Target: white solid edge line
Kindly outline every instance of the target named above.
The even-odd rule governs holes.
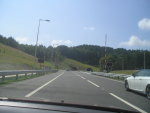
[[[26,97],[30,97],[31,96],[40,90],[44,87],[48,85],[50,83],[55,80],[59,77],[64,74],[64,72],[62,73],[56,77],[49,81],[43,85],[34,90],[25,96]]]
[[[143,110],[132,104],[123,99],[112,93],[108,93],[111,95],[124,103],[137,110],[142,113],[147,113],[147,112]]]
[[[87,80],[87,81],[97,87],[101,87],[91,81],[89,80]]]

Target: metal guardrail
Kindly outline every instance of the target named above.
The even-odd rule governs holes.
[[[111,78],[115,78],[125,80],[126,78],[131,76],[132,75],[122,74],[118,74],[112,73],[98,72],[91,72],[91,74],[99,76],[102,76]]]
[[[11,77],[15,76],[16,78],[17,81],[20,74],[22,77],[23,73],[26,78],[27,78],[28,75],[41,75],[51,72],[55,72],[58,70],[3,70],[5,71],[0,71],[0,74],[1,82],[4,82],[6,77]]]

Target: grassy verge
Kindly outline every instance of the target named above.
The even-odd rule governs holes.
[[[67,58],[60,64],[60,68],[63,69],[71,69],[69,68],[74,67],[78,70],[86,70],[88,68],[92,68],[94,72],[95,71],[99,71],[100,70],[96,67],[85,64],[79,62],[68,58]]]
[[[122,74],[126,74],[130,75],[135,72],[137,71],[135,70],[117,70],[115,71],[111,71],[110,73]]]
[[[40,69],[45,66],[46,67],[53,68],[57,68],[55,65],[57,65],[53,62],[47,62],[47,61],[42,64],[37,63],[35,57],[28,54],[17,49],[13,48],[10,47],[0,43],[0,70],[25,70]],[[78,70],[86,70],[87,68],[91,68],[95,71],[99,71],[100,70],[96,67],[81,63],[77,61],[71,59],[65,58],[64,60],[58,63],[57,62],[58,67],[58,69],[72,69],[70,68],[74,67]]]
[[[0,70],[17,70],[32,69],[38,69],[42,68],[39,66],[42,66],[38,63],[36,61],[35,57],[28,54],[17,49],[13,48],[10,47],[0,43]],[[52,67],[52,65],[48,62],[44,62],[44,64],[42,64],[43,66]]]
[[[113,77],[106,77],[108,78],[120,81],[124,81],[124,79],[122,78],[117,77],[111,78]]]

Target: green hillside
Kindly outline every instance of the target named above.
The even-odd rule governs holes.
[[[63,69],[69,69],[76,68],[78,70],[86,70],[88,68],[92,68],[94,72],[95,71],[96,71],[100,70],[96,67],[85,64],[79,62],[71,59],[66,58],[63,62],[60,63],[60,68]]]
[[[40,64],[35,62],[35,57],[32,56],[16,49],[10,47],[2,44],[0,42],[0,70],[14,70],[29,69],[40,69]],[[43,65],[50,66],[50,64],[48,63],[46,63]]]
[[[13,70],[30,69],[40,69],[40,64],[35,62],[35,57],[32,56],[17,49],[15,49],[0,43],[0,70]],[[95,67],[89,65],[83,64],[74,60],[66,58],[64,58],[64,60],[60,62],[59,61],[58,68],[61,69],[72,69],[70,68],[74,67],[79,70],[84,70],[88,68],[91,68],[96,71],[99,69]],[[55,66],[53,62],[49,63],[51,62],[44,62],[44,64],[42,65],[47,66],[53,68],[55,68]]]

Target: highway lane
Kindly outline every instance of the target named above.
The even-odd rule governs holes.
[[[48,99],[51,101],[55,101],[59,102],[63,100],[64,102],[69,103],[83,104],[94,105],[109,106],[113,106],[120,107],[132,110],[131,108],[119,101],[114,98],[106,92],[104,91],[100,88],[96,86],[92,83],[81,78],[77,75],[76,76],[76,72],[66,72],[56,80],[34,94],[29,98],[33,98],[36,99],[40,98],[44,99]]]
[[[89,79],[93,81],[95,81],[93,82],[101,86],[102,88],[103,89],[110,94],[111,93],[112,93],[132,104],[136,106],[149,113],[150,111],[150,100],[149,100],[145,97],[146,96],[132,91],[126,91],[124,87],[124,83],[123,81],[119,81],[103,77],[97,76],[93,76],[90,74],[89,74],[82,72],[77,72],[79,75],[87,79]]]
[[[58,71],[60,72],[44,75],[46,76],[42,76],[35,78],[26,80],[17,82],[3,86],[0,86],[0,95],[1,97],[5,97],[20,98],[24,98],[27,93],[32,91],[38,87],[39,87],[55,77],[63,72],[64,71]]]
[[[136,106],[145,112],[150,112],[148,106],[150,106],[150,101],[148,100],[144,97],[140,95],[130,92],[126,92],[124,89],[123,83],[122,83],[93,75],[76,71],[59,71],[59,72],[28,80],[22,81],[15,83],[3,86],[0,86],[0,96],[2,97],[6,96],[7,97],[18,98],[22,98],[40,100],[54,101],[59,102],[63,101],[69,103],[83,104],[94,105],[109,106],[113,106],[121,108],[123,108],[136,111],[137,109],[134,108],[123,102],[114,96],[115,95],[116,95]]]

